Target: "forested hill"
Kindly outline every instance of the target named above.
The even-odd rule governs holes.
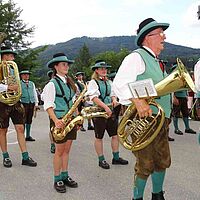
[[[52,55],[58,52],[62,52],[66,53],[68,57],[73,59],[77,57],[78,54],[80,49],[82,48],[85,43],[89,49],[90,53],[92,56],[106,51],[112,51],[119,52],[121,48],[125,48],[131,51],[137,48],[134,41],[135,41],[135,36],[116,36],[110,37],[94,38],[83,36],[84,37],[75,38],[65,42],[60,43],[53,45],[49,45],[47,49],[43,52],[40,54],[40,58],[43,64],[50,60],[52,57]],[[179,45],[175,45],[170,43],[166,43],[165,45],[165,49],[162,54],[161,56],[167,59],[169,59],[172,57],[178,57],[183,58],[187,57],[189,59],[195,60],[200,57],[200,49],[196,49],[183,46]]]

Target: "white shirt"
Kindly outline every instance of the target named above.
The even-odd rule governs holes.
[[[134,82],[137,80],[137,76],[141,74],[145,71],[145,64],[140,54],[136,52],[132,52],[132,53],[125,57],[114,79],[113,84],[113,88],[115,93],[119,99],[119,103],[123,105],[127,105],[131,103],[131,102],[129,99],[133,98],[133,95],[132,95],[128,85],[129,83]],[[149,48],[144,46],[147,50],[155,56],[154,52],[150,49]]]
[[[8,85],[2,84],[0,84],[0,93],[6,91],[7,91]]]
[[[200,58],[199,61],[195,64],[194,69],[194,75],[195,81],[195,85],[198,91],[200,91]]]
[[[44,106],[43,104],[44,110],[46,110],[51,107],[54,109],[56,108],[56,106],[54,102],[55,102],[56,92],[55,86],[53,82],[49,82],[49,84],[48,82],[46,86],[45,86],[41,95],[41,98],[44,102]],[[65,77],[63,77],[57,74],[58,77],[62,79],[61,80],[65,83],[66,83],[66,81]]]
[[[87,92],[86,92],[85,96],[89,96],[90,100],[91,100],[95,97],[97,97],[97,99],[100,95],[99,87],[94,79],[90,80],[92,81],[89,81],[87,88]],[[114,94],[112,81],[109,80],[109,83],[111,87],[111,92],[110,96],[112,97],[113,96],[117,96]]]

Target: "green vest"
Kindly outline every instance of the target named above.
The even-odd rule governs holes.
[[[108,80],[104,82],[105,81],[99,80],[95,80],[99,88],[100,95],[99,97],[103,103],[104,102],[106,104],[110,104],[111,102],[111,95],[110,97],[111,91],[111,86]]]
[[[21,82],[22,93],[21,100],[22,103],[35,103],[34,90],[34,83],[32,81],[28,81],[28,86],[23,80],[19,81]]]
[[[84,88],[84,85],[78,81],[76,83],[78,87],[80,92],[82,92]]]
[[[177,97],[183,97],[181,98],[186,97],[189,96],[187,94],[187,90],[182,90],[184,91],[180,91],[174,92],[174,95]]]
[[[57,118],[62,118],[69,110],[72,107],[73,103],[72,99],[75,94],[75,93],[71,87],[70,86],[70,85],[64,83],[60,78],[57,77],[52,79],[51,78],[50,82],[53,82],[55,86],[56,93],[55,102],[54,102],[56,105],[55,111],[54,109]]]
[[[167,73],[162,71],[160,67],[159,62],[151,55],[145,50],[143,49],[137,49],[135,52],[139,53],[141,56],[145,64],[145,72],[142,74],[137,76],[137,80],[141,80],[149,78],[152,78],[154,85],[160,82],[163,78],[167,76]],[[156,102],[161,105],[165,113],[165,117],[168,118],[170,118],[171,109],[170,98],[170,94],[164,96],[162,96],[155,99]],[[151,106],[152,109],[154,114],[158,113],[157,112],[157,109],[153,106]]]
[[[200,98],[200,91],[197,91],[196,96],[196,98]]]

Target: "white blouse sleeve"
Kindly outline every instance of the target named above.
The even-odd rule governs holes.
[[[87,86],[87,91],[85,95],[86,97],[87,95],[90,99],[91,100],[95,97],[99,97],[100,96],[100,92],[97,84],[95,81],[95,80],[92,79]]]
[[[44,102],[44,106],[43,104],[44,110],[46,110],[51,107],[53,107],[54,110],[56,107],[55,102],[54,104],[55,100],[55,97],[56,93],[54,84],[53,82],[49,82],[44,88],[42,94],[41,93],[41,98]]]
[[[121,65],[114,79],[113,84],[114,93],[116,94],[119,99],[119,102],[124,105],[130,104],[131,103],[129,99],[133,98],[133,97],[129,88],[128,84],[137,80],[137,76],[145,71],[145,64],[142,58],[139,53],[135,52],[134,52],[126,56]]]

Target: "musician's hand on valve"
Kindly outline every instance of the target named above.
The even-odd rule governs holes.
[[[16,84],[9,84],[8,86],[8,90],[13,91],[17,91],[19,86]]]
[[[145,99],[134,99],[133,101],[135,105],[138,112],[140,118],[148,117],[149,115],[149,117],[152,116],[152,111],[149,105]]]

